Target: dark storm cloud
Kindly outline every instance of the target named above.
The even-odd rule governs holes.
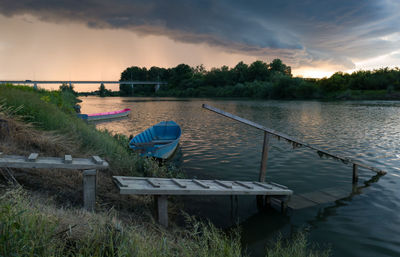
[[[315,0],[257,1],[201,0],[193,1],[177,0],[169,1],[161,0],[157,1],[123,0],[108,1],[102,0],[62,0],[58,1],[22,0],[1,0],[0,5],[0,13],[7,16],[22,14],[30,14],[51,22],[81,22],[93,28],[124,28],[142,34],[165,35],[177,41],[192,43],[205,43],[223,48],[227,51],[238,52],[256,56],[270,58],[279,57],[293,65],[310,65],[315,61],[340,64],[346,69],[355,66],[350,59],[361,59],[386,54],[399,49],[399,41],[387,41],[383,37],[400,32],[400,5],[397,0],[331,0],[327,1]]]

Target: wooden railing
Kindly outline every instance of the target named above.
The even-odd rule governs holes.
[[[346,164],[352,163],[353,169],[353,178],[352,180],[353,184],[356,184],[358,180],[358,166],[375,172],[379,175],[385,175],[387,172],[371,166],[365,164],[360,161],[355,159],[334,154],[313,145],[306,143],[294,138],[287,135],[261,125],[243,118],[224,111],[206,104],[203,104],[202,107],[208,110],[212,111],[216,113],[240,122],[258,129],[264,131],[264,139],[261,164],[259,178],[261,182],[265,181],[266,171],[267,167],[268,151],[269,138],[271,134],[279,139],[282,138],[291,143],[293,147],[297,147],[304,146],[316,151],[320,156],[320,157],[324,156],[335,159],[335,160],[339,160]]]

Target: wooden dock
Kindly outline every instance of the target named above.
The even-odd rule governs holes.
[[[311,207],[316,205],[328,203],[337,201],[337,200],[345,198],[352,194],[347,191],[348,190],[337,188],[327,188],[320,190],[306,193],[298,194],[292,194],[289,204],[288,202],[288,207],[295,210],[300,209]]]
[[[109,164],[98,156],[93,156],[90,158],[74,158],[70,155],[66,155],[63,157],[40,157],[38,153],[32,153],[28,156],[6,155],[0,154],[0,168],[11,168],[48,169],[56,169],[83,170],[83,195],[84,209],[92,211],[95,209],[96,192],[97,184],[97,170],[106,169],[108,168]]]
[[[113,179],[122,194],[152,195],[156,196],[158,211],[157,209],[159,223],[167,228],[168,224],[167,196],[172,195],[251,195],[273,197],[277,197],[285,204],[286,204],[293,192],[285,186],[270,182],[233,181],[217,180],[178,179],[154,178],[132,177],[114,176]]]

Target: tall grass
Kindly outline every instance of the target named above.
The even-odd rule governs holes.
[[[141,158],[136,154],[132,153],[127,146],[128,138],[120,136],[118,141],[107,130],[102,131],[96,130],[94,126],[87,123],[77,117],[73,110],[73,105],[77,102],[75,97],[71,92],[35,90],[30,87],[23,86],[4,85],[0,87],[0,102],[7,107],[15,108],[15,114],[23,117],[24,121],[29,122],[41,129],[49,131],[55,131],[78,144],[82,154],[97,154],[106,158],[110,165],[113,174],[160,176],[168,176],[171,169],[164,167],[159,167],[153,161]],[[125,146],[120,143],[125,141]]]
[[[283,240],[280,236],[274,246],[267,250],[266,257],[326,257],[330,256],[330,250],[329,248],[325,250],[320,250],[316,249],[316,246],[312,246],[309,242],[305,233],[299,232],[290,240]]]
[[[152,224],[138,223],[134,222],[129,226],[123,223],[112,213],[89,213],[74,209],[56,209],[50,201],[39,203],[44,200],[32,197],[21,189],[14,189],[7,192],[0,197],[0,256],[131,256],[197,256],[201,257],[212,256],[242,256],[240,242],[240,238],[238,233],[227,235],[210,224],[205,224],[190,220],[192,229],[184,230],[165,231]]]

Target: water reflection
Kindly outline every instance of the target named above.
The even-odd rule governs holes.
[[[363,193],[352,196],[351,201],[343,200],[337,203],[337,207],[323,210],[333,204],[313,207],[296,212],[289,217],[271,213],[265,214],[258,213],[254,197],[239,196],[234,221],[230,220],[231,212],[231,202],[229,197],[183,197],[185,211],[211,220],[220,227],[229,227],[242,220],[243,240],[252,249],[261,249],[263,244],[280,232],[310,225],[310,217],[322,217],[315,222],[310,234],[311,239],[322,244],[333,243],[333,254],[337,256],[351,256],[360,255],[361,251],[356,247],[363,248],[362,253],[371,256],[400,254],[398,234],[400,233],[400,195],[399,191],[400,157],[400,102],[367,101],[339,102],[295,101],[245,101],[239,100],[177,99],[169,98],[161,102],[159,98],[107,98],[83,97],[82,113],[92,113],[129,108],[133,109],[129,119],[108,123],[95,124],[98,128],[128,135],[135,135],[162,120],[174,120],[181,126],[183,133],[181,139],[179,160],[187,176],[208,179],[257,180],[263,137],[262,132],[205,110],[200,107],[204,103],[243,117],[337,154],[356,157],[367,164],[389,172],[372,186],[362,189]],[[272,139],[268,162],[267,179],[287,186],[297,193],[311,192],[326,188],[351,186],[352,174],[352,167],[330,159],[320,159],[315,151],[305,148],[294,149],[283,140]],[[359,168],[360,184],[372,178],[370,171]],[[263,232],[250,233],[265,225]],[[255,256],[261,251],[254,250]]]

